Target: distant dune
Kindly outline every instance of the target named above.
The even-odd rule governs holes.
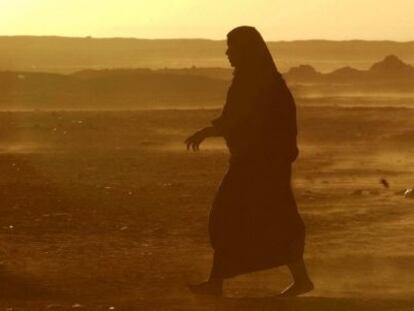
[[[59,74],[53,73],[0,71],[0,109],[112,109],[187,108],[217,107],[223,104],[232,73],[231,69],[217,68],[189,68],[187,69],[128,69],[84,70],[70,74]],[[283,75],[297,98],[304,99],[317,97],[319,102],[332,102],[332,96],[349,96],[349,94],[376,94],[403,94],[398,96],[407,98],[407,94],[414,97],[414,67],[401,61],[398,57],[391,55],[371,66],[369,70],[360,70],[349,67],[340,68],[329,73],[321,73],[309,65],[296,66]]]
[[[97,69],[110,68],[180,68],[196,66],[201,67],[228,67],[228,62],[224,54],[226,46],[225,41],[218,41],[198,39],[158,40],[148,40],[128,38],[119,38],[97,39],[93,38],[43,37],[19,36],[15,37],[0,37],[0,70],[27,71],[34,71],[68,73],[91,68]],[[322,72],[327,72],[339,67],[350,66],[359,69],[368,69],[373,62],[377,61],[386,55],[393,54],[414,65],[414,42],[370,41],[343,41],[309,40],[307,41],[275,42],[268,42],[271,51],[281,71],[286,72],[289,68],[303,64],[308,64]]]
[[[0,108],[5,109],[123,109],[163,107],[196,107],[221,103],[227,87],[228,81],[200,76],[194,76],[146,70],[110,70],[112,71],[88,72],[82,72],[72,75],[66,75],[46,73],[16,72],[0,72]]]
[[[292,68],[284,75],[286,79],[297,82],[310,82],[310,81],[323,83],[330,82],[346,82],[354,84],[360,82],[377,82],[386,81],[390,83],[413,82],[414,80],[414,67],[402,61],[401,59],[394,55],[388,55],[382,60],[373,64],[368,70],[361,70],[353,68],[349,66],[340,68],[328,73],[319,73],[316,69],[309,65],[302,65]]]

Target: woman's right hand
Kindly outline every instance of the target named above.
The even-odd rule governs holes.
[[[196,132],[185,140],[184,142],[186,145],[188,151],[190,148],[194,151],[198,151],[199,150],[199,146],[207,136],[207,133],[206,128],[203,129]]]

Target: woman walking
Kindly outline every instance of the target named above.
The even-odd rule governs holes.
[[[230,63],[235,68],[233,81],[228,91],[226,102],[220,117],[212,121],[212,126],[204,128],[186,139],[187,149],[198,150],[201,143],[207,137],[220,136],[224,137],[230,153],[229,167],[216,195],[209,217],[209,232],[211,244],[214,250],[214,257],[211,272],[208,281],[189,287],[193,292],[203,294],[222,295],[223,280],[242,274],[283,265],[287,265],[292,273],[293,283],[278,295],[283,296],[296,296],[311,291],[313,285],[307,273],[303,258],[305,235],[304,224],[298,212],[291,188],[291,163],[299,156],[296,141],[297,130],[295,102],[281,75],[278,71],[264,40],[254,27],[243,26],[234,29],[227,36],[228,48],[226,52]]]

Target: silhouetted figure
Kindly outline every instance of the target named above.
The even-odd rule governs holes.
[[[224,136],[231,155],[229,168],[219,188],[210,213],[209,224],[210,241],[214,250],[214,258],[209,281],[196,285],[191,285],[190,289],[197,293],[220,295],[222,291],[223,280],[241,274],[271,268],[282,265],[288,265],[295,282],[282,292],[280,296],[297,296],[313,289],[313,285],[307,273],[303,260],[305,233],[304,223],[298,213],[291,187],[291,163],[298,157],[295,102],[281,75],[278,71],[264,40],[254,27],[242,26],[231,31],[227,36],[228,49],[226,53],[231,64],[235,68],[233,81],[228,91],[226,103],[220,117],[212,121],[213,126],[202,129],[185,140],[187,147],[198,151],[200,143],[206,138],[213,136]]]

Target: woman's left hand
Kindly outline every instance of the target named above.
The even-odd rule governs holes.
[[[197,151],[199,150],[199,146],[207,136],[205,129],[203,129],[198,131],[186,139],[184,143],[187,145],[187,149],[188,151],[191,147],[193,151]]]

